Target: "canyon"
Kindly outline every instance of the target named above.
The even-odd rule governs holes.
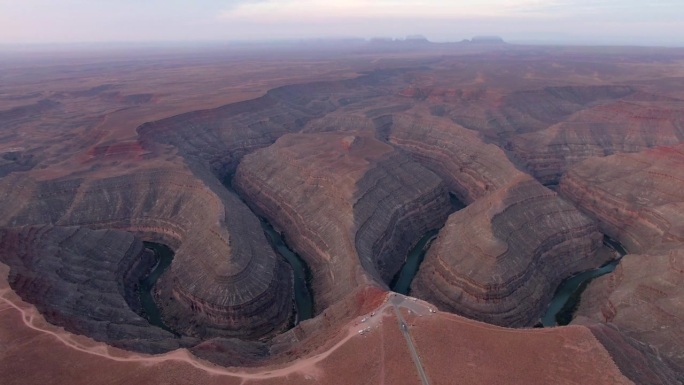
[[[683,332],[679,318],[682,308],[679,295],[683,274],[684,256],[681,252],[684,218],[681,211],[684,196],[682,192],[684,155],[682,145],[661,147],[632,154],[620,154],[598,159],[589,159],[579,164],[561,179],[560,192],[572,200],[597,220],[603,231],[619,240],[628,252],[616,271],[591,283],[583,297],[578,313],[580,320],[594,319],[615,324],[626,334],[657,348],[662,355],[671,360],[680,368],[684,367],[684,358],[679,344]]]
[[[684,50],[615,48],[610,55],[597,48],[425,42],[381,50],[361,44],[323,52],[301,49],[274,53],[206,48],[191,59],[186,52],[146,52],[146,65],[121,52],[101,57],[75,54],[53,64],[40,64],[40,55],[17,56],[0,63],[0,154],[0,376],[10,382],[119,382],[129,375],[149,383],[313,383],[450,383],[455,377],[466,383],[607,383],[676,384],[684,381],[681,291],[684,242],[683,192]],[[628,252],[613,272],[588,282],[569,326],[536,328],[560,284],[567,278],[610,262],[616,256],[603,241],[605,235],[623,245]],[[148,290],[160,320],[151,322],[139,291],[160,262],[154,245],[170,248],[174,258]],[[417,244],[425,255],[404,296],[389,289]],[[309,293],[314,308],[307,315],[294,291]]]

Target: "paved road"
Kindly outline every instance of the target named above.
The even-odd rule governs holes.
[[[406,307],[419,314],[425,311],[424,307],[409,300],[405,297],[400,295],[394,294],[391,300],[399,325],[401,331],[405,338],[422,383],[424,385],[429,385],[429,381],[423,368],[411,337],[408,330],[408,327],[399,310],[399,306]]]

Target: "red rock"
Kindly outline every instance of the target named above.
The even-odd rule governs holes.
[[[682,285],[684,281],[684,163],[684,154],[680,146],[659,148],[632,154],[620,154],[598,159],[589,159],[576,165],[561,179],[560,192],[596,219],[604,232],[621,242],[630,254],[625,256],[615,272],[593,281],[583,295],[578,313],[595,321],[613,323],[627,335],[647,343],[680,368],[684,368],[684,359],[681,355],[681,344],[684,334],[678,315],[684,312]]]
[[[434,174],[392,147],[366,134],[321,133],[317,134],[291,134],[281,137],[274,145],[246,156],[239,166],[234,179],[234,186],[258,212],[267,217],[276,228],[282,231],[287,241],[306,261],[312,271],[313,285],[317,312],[339,300],[353,287],[373,282],[384,287],[398,271],[410,247],[427,231],[441,226],[450,208],[448,194],[442,181]]]
[[[526,176],[475,201],[464,209],[452,214],[429,251],[412,285],[412,294],[436,304],[439,308],[490,323],[512,327],[531,326],[537,322],[548,304],[556,288],[563,279],[577,272],[600,266],[604,262],[594,255],[601,244],[602,235],[597,231],[594,222],[552,192]]]

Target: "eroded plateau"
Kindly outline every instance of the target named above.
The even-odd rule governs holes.
[[[41,382],[100,383],[123,381],[127,374],[147,383],[417,383],[573,383],[676,384],[684,381],[684,291],[684,154],[684,50],[616,48],[607,53],[598,48],[426,43],[377,51],[371,45],[345,46],[342,51],[261,53],[249,51],[147,54],[156,67],[123,57],[74,56],[59,63],[43,63],[41,56],[9,58],[0,63],[0,290],[0,375],[10,383]],[[604,236],[628,250],[614,272],[589,281],[567,326],[536,328],[563,280],[616,259]],[[421,264],[404,297],[389,290],[407,257],[420,242]],[[156,244],[170,248],[174,257],[149,290],[152,306],[141,298],[141,284],[160,264]],[[284,252],[302,264],[291,266]],[[310,296],[307,312],[300,296]]]

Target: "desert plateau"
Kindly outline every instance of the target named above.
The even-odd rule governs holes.
[[[684,384],[684,48],[617,46],[566,46],[511,44],[489,37],[442,44],[411,37],[404,40],[340,40],[291,44],[122,47],[105,50],[0,50],[0,383],[16,384]]]

